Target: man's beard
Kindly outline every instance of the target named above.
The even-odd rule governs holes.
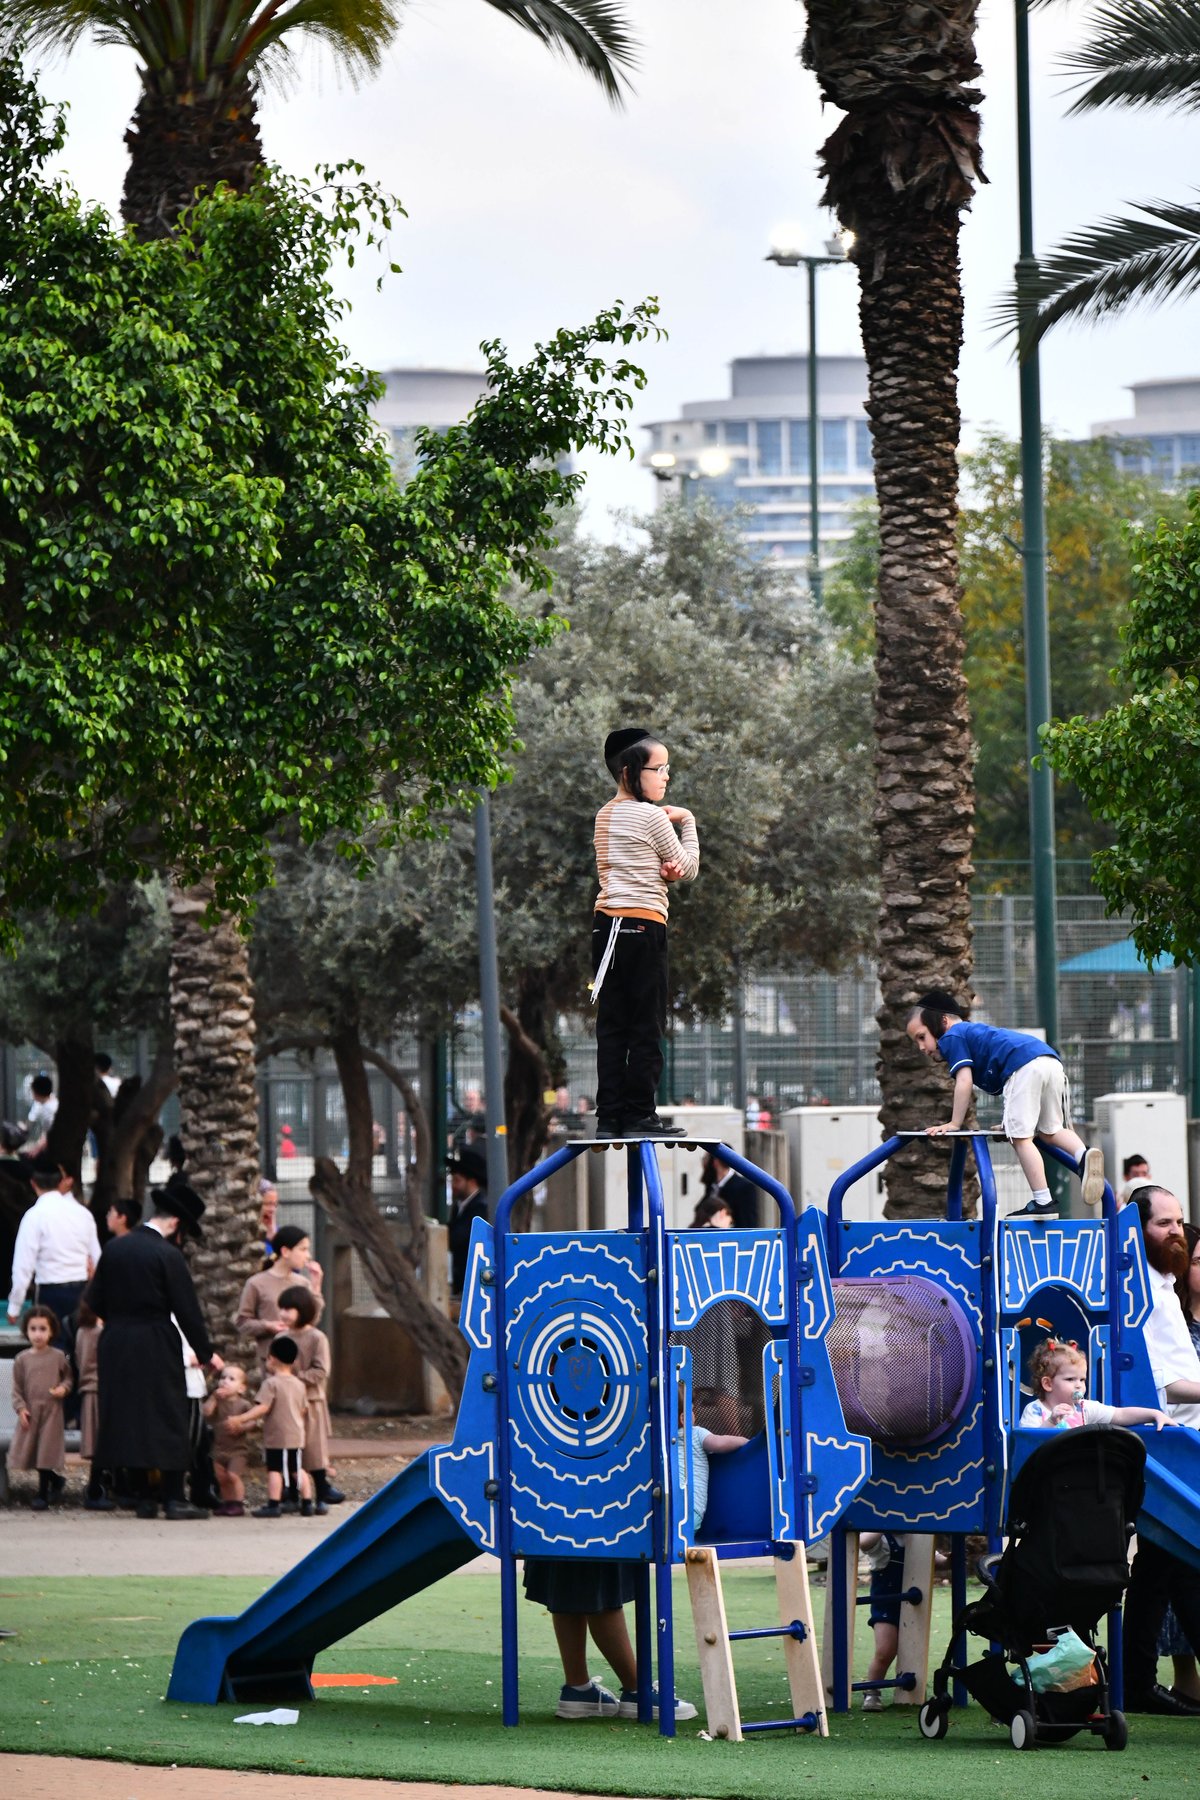
[[[1146,1244],[1147,1256],[1151,1265],[1157,1272],[1170,1275],[1175,1280],[1187,1275],[1190,1260],[1185,1239],[1181,1236]]]

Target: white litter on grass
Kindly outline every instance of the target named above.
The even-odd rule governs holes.
[[[299,1715],[298,1709],[283,1707],[264,1712],[252,1713],[235,1718],[235,1723],[246,1723],[254,1725],[293,1725],[298,1723]]]

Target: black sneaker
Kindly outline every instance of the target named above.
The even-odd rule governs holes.
[[[178,1522],[197,1521],[210,1519],[209,1510],[194,1505],[186,1501],[168,1501],[164,1507],[164,1515],[167,1520]]]
[[[598,1116],[596,1126],[596,1139],[603,1139],[621,1138],[622,1133],[619,1119]]]
[[[1044,1219],[1058,1219],[1059,1215],[1058,1207],[1053,1203],[1043,1206],[1038,1205],[1031,1199],[1025,1206],[1014,1210],[1008,1217],[1034,1217]]]
[[[116,1502],[102,1495],[93,1497],[85,1497],[83,1504],[85,1510],[112,1512],[117,1510]]]
[[[253,1510],[252,1516],[262,1518],[272,1518],[276,1519],[282,1517],[282,1508],[278,1502],[268,1502],[262,1506]]]
[[[318,1496],[318,1500],[328,1505],[340,1504],[345,1501],[346,1497],[343,1491],[332,1485],[327,1485],[323,1492]]]
[[[312,1517],[314,1514],[314,1504],[311,1499],[307,1499],[301,1502],[299,1509],[300,1516],[305,1517]]]
[[[622,1129],[624,1135],[635,1137],[681,1137],[685,1135],[685,1127],[681,1125],[668,1124],[661,1119],[656,1112],[638,1119],[624,1122]]]

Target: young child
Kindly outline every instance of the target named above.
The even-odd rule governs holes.
[[[243,1416],[252,1406],[246,1392],[246,1374],[240,1366],[227,1363],[221,1372],[215,1390],[204,1402],[202,1410],[213,1431],[212,1459],[221,1500],[214,1510],[216,1516],[231,1517],[243,1516],[245,1492],[243,1478],[247,1464],[247,1452],[239,1434],[230,1428],[230,1420]]]
[[[301,1514],[309,1517],[314,1513],[309,1476],[302,1466],[302,1454],[305,1442],[305,1388],[294,1372],[299,1350],[293,1338],[282,1334],[271,1340],[266,1359],[266,1374],[253,1404],[247,1411],[226,1420],[228,1430],[238,1436],[263,1420],[263,1444],[268,1474],[268,1503],[254,1510],[254,1517],[280,1518],[284,1488],[296,1482],[301,1495]]]
[[[262,1372],[268,1346],[280,1329],[279,1296],[288,1287],[308,1284],[319,1296],[322,1278],[320,1266],[311,1260],[311,1237],[302,1227],[285,1225],[276,1231],[271,1243],[271,1259],[267,1267],[246,1281],[239,1303],[236,1325],[238,1334],[254,1341]]]
[[[1062,1061],[1055,1050],[1035,1035],[969,1022],[963,1009],[950,993],[936,989],[924,995],[908,1019],[907,1034],[924,1055],[944,1059],[954,1077],[952,1116],[947,1124],[928,1128],[931,1136],[962,1130],[971,1105],[974,1086],[1004,1099],[1003,1130],[1013,1146],[1031,1190],[1032,1200],[1020,1211],[1043,1219],[1058,1216],[1046,1180],[1044,1163],[1034,1141],[1035,1135],[1069,1153],[1082,1179],[1084,1203],[1094,1208],[1101,1204],[1104,1190],[1103,1156],[1099,1148],[1088,1149],[1071,1127],[1067,1083]]]
[[[1169,1414],[1154,1408],[1133,1406],[1115,1407],[1086,1398],[1087,1358],[1075,1343],[1048,1337],[1035,1348],[1029,1364],[1029,1376],[1036,1395],[1021,1412],[1019,1423],[1022,1427],[1072,1428],[1092,1424],[1115,1424],[1121,1426],[1154,1424],[1157,1429],[1178,1424]]]
[[[302,1463],[311,1476],[315,1490],[315,1512],[322,1514],[333,1504],[344,1500],[344,1494],[331,1484],[329,1473],[329,1440],[331,1428],[327,1397],[327,1385],[331,1364],[328,1338],[315,1324],[318,1309],[316,1297],[308,1287],[295,1286],[284,1291],[279,1298],[279,1307],[285,1330],[297,1344],[299,1354],[293,1371],[306,1387],[305,1442]]]
[[[699,1531],[702,1526],[708,1498],[710,1456],[717,1454],[726,1454],[743,1447],[749,1439],[737,1433],[718,1434],[692,1423],[690,1432],[693,1452],[693,1477],[689,1511],[694,1533]],[[680,1430],[678,1455],[680,1486],[686,1483],[686,1457],[685,1426],[681,1399],[679,1419]]]
[[[44,1511],[61,1496],[66,1480],[61,1471],[65,1454],[63,1402],[73,1386],[69,1358],[64,1351],[52,1346],[60,1331],[59,1319],[49,1307],[35,1304],[27,1314],[21,1327],[30,1347],[15,1358],[12,1380],[12,1401],[19,1423],[9,1451],[8,1464],[11,1471],[38,1470],[39,1490],[32,1510]]]
[[[670,773],[666,747],[642,727],[610,732],[604,747],[604,760],[617,785],[617,794],[595,815],[594,842],[600,890],[595,907],[592,941],[593,970],[592,1001],[597,1007],[597,1138],[631,1135],[682,1135],[683,1127],[665,1127],[656,1110],[656,1093],[662,1069],[669,992],[667,947],[668,883],[695,878],[700,862],[694,817],[687,809],[664,805]]]
[[[859,1546],[870,1568],[869,1598],[870,1602],[868,1621],[873,1633],[874,1647],[866,1678],[870,1681],[882,1681],[887,1677],[898,1653],[900,1608],[904,1587],[904,1540],[902,1535],[882,1532],[867,1532],[860,1535]],[[883,1711],[882,1691],[875,1687],[864,1692],[862,1702],[863,1712],[874,1713]]]
[[[113,1511],[116,1505],[104,1492],[103,1469],[93,1462],[98,1424],[98,1343],[103,1328],[102,1322],[84,1300],[78,1303],[75,1315],[74,1355],[78,1381],[77,1391],[80,1398],[81,1455],[92,1464],[84,1504],[86,1510]]]

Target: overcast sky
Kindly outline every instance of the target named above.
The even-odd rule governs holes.
[[[774,226],[797,221],[817,248],[832,226],[817,204],[816,151],[839,115],[821,112],[815,84],[797,60],[804,13],[798,0],[626,0],[643,45],[634,91],[616,112],[583,74],[550,54],[479,0],[414,0],[382,76],[354,91],[319,54],[305,54],[290,92],[265,96],[261,117],[266,155],[298,173],[319,161],[355,157],[408,208],[392,246],[404,272],[376,295],[369,263],[345,281],[354,305],[344,330],[353,355],[371,365],[477,366],[479,341],[496,335],[518,356],[561,324],[581,324],[613,300],[657,295],[670,339],[642,356],[650,380],[634,415],[640,421],[673,416],[683,401],[723,395],[732,357],[804,348],[803,277],[763,261]],[[1189,193],[1195,130],[1187,116],[1113,111],[1070,121],[1057,55],[1081,34],[1088,8],[1079,0],[1034,14],[1036,226],[1040,248],[1124,202]],[[979,192],[962,237],[967,318],[961,389],[966,439],[984,423],[1017,430],[1016,373],[989,317],[1010,275],[1016,249],[1011,0],[994,0],[980,9],[985,168],[991,183]],[[1200,303],[1195,300],[1094,330],[1058,328],[1043,353],[1044,413],[1056,430],[1082,435],[1095,420],[1127,415],[1126,382],[1200,372],[1195,340]],[[44,93],[71,103],[66,169],[80,191],[116,210],[126,162],[122,136],[138,94],[133,58],[121,50],[91,46],[42,67]],[[608,536],[612,509],[650,506],[652,478],[626,461],[589,463],[588,524]],[[858,350],[856,275],[849,269],[821,273],[821,352]]]

